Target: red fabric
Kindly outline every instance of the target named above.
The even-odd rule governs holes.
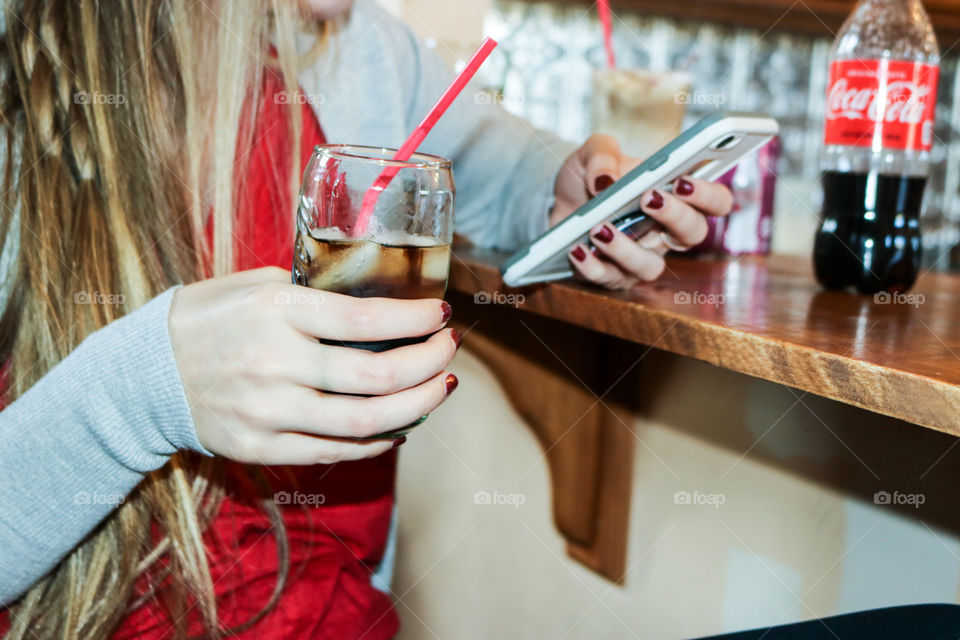
[[[281,507],[289,545],[290,569],[280,600],[257,625],[233,637],[248,640],[275,640],[293,638],[379,640],[394,637],[400,624],[389,597],[371,586],[371,573],[383,557],[392,511],[396,457],[393,452],[372,460],[311,467],[259,467],[280,502],[290,503]],[[276,541],[269,520],[256,505],[256,492],[243,465],[228,465],[229,494],[204,537],[215,588],[222,625],[230,628],[248,620],[268,602],[277,582]],[[237,265],[241,270],[271,265],[291,269],[293,246],[293,210],[285,165],[292,143],[282,118],[284,106],[275,102],[274,95],[284,89],[278,78],[268,73],[264,87],[244,193],[238,204],[237,237]],[[171,637],[171,617],[160,602],[153,599],[123,620],[113,640],[157,640]],[[305,105],[301,154],[305,163],[315,144],[324,143],[324,135],[311,109]],[[192,635],[203,632],[196,607],[188,613]],[[0,612],[0,637],[7,631],[5,612]]]
[[[290,496],[289,502],[324,502],[320,507],[309,508],[294,504],[282,507],[290,553],[290,570],[280,600],[259,623],[232,638],[270,640],[299,638],[336,639],[382,639],[394,637],[399,623],[389,598],[370,586],[371,571],[382,558],[391,514],[395,456],[388,455],[373,460],[307,468],[260,468],[278,495]],[[269,522],[254,501],[255,491],[242,465],[230,465],[228,476],[232,491],[206,534],[208,556],[222,624],[231,628],[251,618],[268,602],[277,581],[277,560],[275,538]],[[114,636],[114,640],[157,639],[170,637],[170,617],[160,604],[152,602],[129,615]],[[202,628],[195,608],[191,613],[191,634],[200,635]],[[294,480],[286,479],[287,472],[293,472]]]

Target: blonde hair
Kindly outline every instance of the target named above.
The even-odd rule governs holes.
[[[282,71],[288,90],[296,90],[296,5],[282,0],[229,0],[208,5],[187,0],[6,0],[6,30],[0,43],[3,90],[0,112],[6,148],[0,228],[0,244],[19,236],[8,299],[0,324],[0,363],[11,364],[7,402],[21,395],[92,332],[136,308],[174,283],[187,283],[234,270],[233,202],[244,170],[245,153],[250,143],[263,68],[269,60]],[[224,496],[218,461],[178,453],[161,469],[148,475],[120,506],[12,608],[10,638],[108,638],[132,608],[162,598],[178,638],[187,638],[191,609],[198,609],[206,636],[216,637],[251,626],[277,601],[289,565],[282,522],[274,504],[265,499],[260,503],[277,528],[280,573],[274,594],[255,617],[234,630],[222,630],[202,536]],[[117,293],[120,306],[72,303],[80,291]],[[212,250],[205,245],[205,211],[212,201],[214,221]],[[290,108],[291,134],[300,135],[299,113]],[[134,601],[136,580],[149,584],[146,594]],[[291,158],[291,190],[299,174],[299,159]],[[276,47],[276,59],[268,58],[271,41]],[[158,526],[162,537],[156,542],[151,526]]]

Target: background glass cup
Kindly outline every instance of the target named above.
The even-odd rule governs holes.
[[[316,147],[305,170],[298,202],[297,228],[292,281],[303,286],[358,297],[381,297],[405,299],[442,298],[446,290],[453,228],[455,187],[450,160],[436,156],[415,153],[406,163],[391,160],[396,150],[348,145],[321,145]],[[380,196],[363,235],[354,237],[365,193],[387,166],[400,170]],[[328,344],[379,351],[424,341],[426,337],[375,342],[323,341]],[[416,424],[369,439],[397,438],[408,432]]]
[[[681,133],[683,122],[691,95],[692,77],[683,72],[659,72],[637,69],[605,69],[594,72],[591,106],[592,133],[603,133],[616,136],[624,152],[637,158],[646,159]]]

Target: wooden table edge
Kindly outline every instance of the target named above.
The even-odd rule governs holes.
[[[621,300],[616,293],[608,293],[571,283],[553,283],[526,289],[510,289],[504,285],[487,252],[480,252],[481,259],[457,257],[451,272],[450,288],[463,294],[474,295],[482,291],[505,291],[525,295],[521,310],[571,324],[578,327],[699,360],[722,368],[793,388],[938,431],[960,437],[960,387],[940,380],[765,335],[646,306],[642,302]],[[602,298],[613,301],[618,314],[598,314],[596,304]],[[724,348],[710,348],[722,340]]]

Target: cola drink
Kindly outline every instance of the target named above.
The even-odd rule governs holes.
[[[932,146],[940,56],[935,34],[920,0],[861,0],[842,28],[832,50],[827,96],[825,134],[821,163],[824,196],[821,223],[814,244],[814,268],[818,281],[828,289],[854,288],[862,293],[908,290],[916,280],[921,260],[920,217]]]
[[[358,297],[386,297],[402,299],[442,298],[445,292],[450,260],[450,244],[438,244],[436,240],[403,233],[384,233],[375,241],[368,239],[348,239],[335,229],[317,229],[312,235],[298,232],[295,247],[293,272],[295,283],[317,289]]]
[[[294,253],[293,280],[297,284],[325,291],[358,297],[384,297],[400,299],[443,298],[446,289],[451,252],[449,243],[440,243],[435,239],[399,232],[382,232],[376,241],[369,239],[351,239],[336,228],[315,229],[311,234],[298,230]],[[369,342],[320,340],[324,343],[379,352],[424,341],[427,337]]]

